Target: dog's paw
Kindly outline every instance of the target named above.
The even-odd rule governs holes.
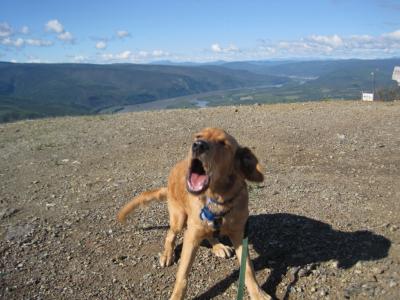
[[[252,296],[252,294],[250,294],[250,299],[253,300],[270,300],[273,298],[265,292],[260,288],[259,288],[256,293],[255,292]]]
[[[159,259],[160,265],[162,268],[167,267],[172,265],[174,260],[173,257],[174,256],[170,253],[163,252],[165,253],[161,254]]]
[[[212,251],[217,257],[225,258],[229,258],[233,256],[234,251],[232,248],[221,243],[218,243],[214,245],[213,244]]]

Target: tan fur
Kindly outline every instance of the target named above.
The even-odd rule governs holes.
[[[119,212],[117,217],[120,222],[124,223],[127,215],[134,209],[139,206],[147,204],[153,201],[166,201],[167,199],[167,188],[161,188],[151,191],[147,191],[141,194],[133,199],[122,208]]]
[[[244,228],[249,214],[248,207],[248,194],[245,179],[258,182],[263,181],[263,175],[257,159],[250,149],[240,146],[234,138],[221,129],[211,128],[206,128],[195,135],[195,141],[203,140],[210,144],[210,149],[200,157],[204,166],[212,175],[208,189],[198,196],[188,192],[186,185],[186,178],[193,155],[190,149],[187,159],[177,163],[170,173],[167,187],[143,193],[124,206],[118,214],[118,220],[124,221],[128,213],[138,206],[157,200],[161,201],[167,199],[170,221],[170,227],[166,236],[164,250],[160,257],[160,263],[163,268],[172,264],[176,237],[179,232],[187,225],[184,235],[183,246],[174,289],[170,299],[183,299],[187,288],[188,276],[197,249],[203,239],[208,239],[212,246],[214,254],[221,257],[229,257],[232,250],[213,237],[213,228],[199,217],[201,210],[205,204],[205,196],[210,197],[223,204],[214,208],[218,211],[230,211],[223,218],[220,233],[229,237],[235,249],[236,255],[240,263],[242,248],[241,244],[244,233]],[[245,282],[251,299],[271,299],[260,287],[256,280],[251,261],[247,257]],[[223,202],[232,198],[233,201]]]

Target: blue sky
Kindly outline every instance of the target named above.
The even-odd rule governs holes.
[[[400,56],[400,0],[340,0],[266,1],[253,0],[241,1],[229,0],[131,1],[74,1],[42,1],[2,0],[0,6],[0,61],[27,62],[74,62],[107,63],[123,62],[142,63],[160,60],[182,61],[247,60],[334,58],[379,58]]]

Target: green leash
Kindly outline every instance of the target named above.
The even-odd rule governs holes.
[[[242,251],[240,268],[239,279],[238,289],[237,300],[242,300],[244,295],[245,276],[246,268],[246,264],[248,253],[248,234],[247,236],[248,230],[248,222],[246,222],[245,230],[244,233],[244,237],[242,241]]]

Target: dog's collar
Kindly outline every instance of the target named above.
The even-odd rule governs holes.
[[[211,210],[209,206],[213,204],[216,205],[223,205],[231,203],[243,189],[243,187],[239,189],[239,190],[232,198],[228,199],[223,202],[220,202],[213,198],[209,197],[206,198],[206,202],[203,208],[201,209],[200,216],[199,216],[202,221],[206,221],[210,226],[212,226],[217,235],[222,224],[222,218],[226,215],[231,211],[232,207],[228,209],[228,210],[221,213],[216,213]]]
[[[226,215],[231,209],[228,210],[222,213],[215,213],[211,210],[207,204],[209,204],[209,199],[208,197],[206,205],[201,209],[200,215],[200,219],[204,221],[213,222],[213,224],[215,220],[220,219]],[[215,225],[214,223],[213,226]]]
[[[219,236],[222,223],[223,217],[224,216],[230,212],[231,208],[229,210],[219,214],[212,212],[209,207],[206,204],[202,209],[200,213],[200,219],[203,221],[207,222],[209,226],[212,226],[213,230],[213,235],[216,239]]]
[[[223,202],[219,202],[219,201],[213,198],[209,197],[206,198],[206,202],[200,212],[200,218],[201,220],[206,222],[211,226],[213,227],[214,231],[214,236],[218,236],[222,223],[222,218],[229,213],[232,209],[232,207],[231,206],[228,210],[221,213],[216,213],[211,210],[209,206],[213,204],[216,205],[224,205],[230,203],[239,195],[243,188],[243,187],[238,190],[238,191],[233,197],[228,199]]]

